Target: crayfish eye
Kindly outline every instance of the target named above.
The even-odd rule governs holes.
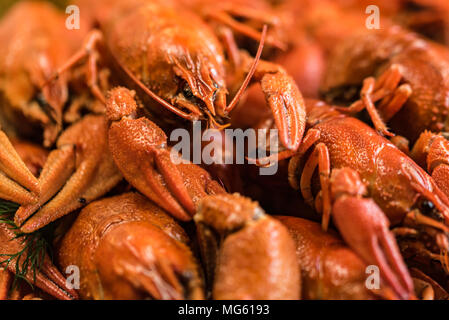
[[[421,209],[422,209],[424,214],[428,214],[432,212],[433,211],[435,207],[433,203],[427,200],[423,200],[421,204]]]
[[[434,203],[426,199],[423,199],[418,202],[418,207],[421,213],[425,215],[433,218],[440,219],[442,218],[441,215],[435,206]]]
[[[40,107],[44,108],[48,106],[48,103],[45,98],[43,94],[41,93],[37,93],[39,94],[36,94],[34,98],[35,98],[36,102],[38,103]]]
[[[183,84],[182,91],[184,96],[188,99],[192,98],[193,96],[193,94],[190,88],[186,82]]]

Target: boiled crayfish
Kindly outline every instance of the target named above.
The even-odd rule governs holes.
[[[255,58],[250,57],[248,53],[239,50],[231,37],[227,37],[223,45],[211,28],[198,16],[188,10],[178,11],[175,6],[157,1],[132,0],[125,3],[121,1],[97,1],[86,4],[80,3],[80,7],[92,17],[92,26],[98,25],[100,30],[93,30],[86,39],[82,48],[60,67],[54,78],[87,56],[91,61],[100,55],[96,49],[102,43],[111,59],[109,65],[117,67],[117,72],[123,74],[125,84],[136,91],[144,102],[152,120],[165,127],[179,123],[169,112],[190,121],[207,118],[211,126],[222,128],[226,119],[251,79],[260,82],[267,102],[271,109],[283,144],[288,149],[297,150],[304,132],[305,112],[302,97],[294,81],[281,66],[260,59],[265,36],[262,37],[258,52]],[[233,97],[232,101],[227,105],[226,96],[230,93]],[[226,58],[223,47],[228,48],[228,59]],[[95,87],[95,81],[90,81],[91,87]]]

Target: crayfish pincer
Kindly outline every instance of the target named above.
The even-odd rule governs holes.
[[[61,241],[57,255],[60,265],[64,268],[72,264],[80,267],[80,296],[85,299],[203,299],[203,288],[198,266],[188,246],[189,240],[183,229],[168,215],[164,211],[141,195],[136,193],[127,193],[97,201],[83,209],[75,222]]]
[[[212,289],[212,298],[219,299],[298,299],[300,295],[300,280],[299,269],[295,254],[295,245],[286,228],[279,222],[265,213],[258,203],[237,194],[222,194],[204,197],[200,202],[194,219],[198,229],[198,235],[203,258],[210,281],[213,282]]]
[[[198,166],[188,162],[174,163],[171,159],[174,154],[181,158],[179,154],[167,145],[167,137],[162,129],[145,117],[138,117],[139,108],[134,97],[135,93],[125,88],[119,87],[109,91],[107,103],[107,117],[109,121],[109,149],[118,168],[128,182],[143,194],[163,208],[178,219],[186,221],[191,220],[195,212],[197,202],[206,195],[226,192],[216,181],[212,179],[209,173]]]
[[[68,300],[77,298],[78,296],[75,290],[66,287],[65,278],[53,264],[47,251],[47,246],[43,244],[39,236],[26,237],[28,235],[21,234],[8,216],[7,212],[13,213],[17,208],[15,203],[2,203],[0,208],[2,223],[0,223],[0,300],[21,298],[26,299],[35,297],[34,294],[27,294],[26,286],[16,280],[25,279],[30,284],[34,285],[55,298]],[[2,148],[0,152],[0,168],[11,174],[19,181],[32,182],[37,180],[34,175],[38,173],[46,159],[47,154],[46,150],[36,145],[22,141],[16,140],[11,144],[4,133],[0,131],[0,141]],[[0,183],[0,199],[9,199],[18,203],[22,203],[22,198],[29,199],[31,195],[12,181],[5,183],[8,178],[1,173],[0,174],[6,180]]]
[[[0,198],[6,200],[21,204],[29,204],[35,202],[40,191],[40,187],[36,177],[32,174],[17,152],[6,134],[0,129]]]
[[[104,195],[123,179],[116,167],[108,148],[107,137],[108,130],[106,121],[103,116],[88,115],[78,122],[67,128],[57,141],[57,148],[50,153],[39,177],[39,184],[41,188],[41,192],[37,200],[33,202],[20,207],[14,218],[16,225],[21,227],[21,231],[28,233],[38,230],[53,221],[67,214]]]

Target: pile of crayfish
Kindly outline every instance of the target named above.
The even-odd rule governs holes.
[[[438,299],[449,300],[449,6],[447,0],[277,0],[94,0],[78,0],[67,3],[74,12],[71,16],[48,2],[18,1],[0,19],[0,299]],[[200,144],[200,151],[215,149],[214,159],[222,159],[237,150],[237,139],[227,144],[229,132],[265,132],[258,139],[256,158],[249,150],[242,161],[197,162],[187,158],[172,140],[172,133],[180,128],[191,134],[197,122],[215,133],[212,140]],[[269,176],[260,170],[275,166],[277,170]]]

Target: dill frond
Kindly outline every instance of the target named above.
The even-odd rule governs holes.
[[[14,213],[18,210],[19,205],[4,200],[0,200],[0,223],[3,223],[7,225],[9,229],[13,231],[15,235],[11,240],[17,240],[21,241],[23,248],[18,252],[10,254],[2,253],[0,251],[0,267],[5,268],[5,269],[15,260],[15,274],[11,289],[12,290],[17,287],[17,286],[21,280],[25,281],[33,288],[33,283],[35,283],[36,275],[40,270],[46,253],[50,250],[49,240],[53,232],[52,227],[42,229],[28,234],[21,232],[14,222]],[[29,272],[32,272],[33,280],[32,284],[27,277]]]

